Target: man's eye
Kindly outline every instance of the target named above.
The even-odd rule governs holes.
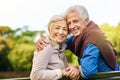
[[[62,30],[67,31],[68,31],[66,28]]]
[[[69,25],[72,23],[68,22],[68,26]]]
[[[75,23],[80,22],[77,20],[72,21]]]

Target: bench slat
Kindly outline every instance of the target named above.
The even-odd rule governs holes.
[[[111,71],[109,72],[101,72],[96,74],[91,77],[91,79],[107,79],[105,78],[110,79],[116,79],[114,78],[119,79],[120,79],[120,71]]]

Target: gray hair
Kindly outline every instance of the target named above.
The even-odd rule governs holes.
[[[66,15],[72,12],[78,12],[80,16],[80,18],[85,19],[87,19],[88,18],[89,20],[89,15],[87,11],[87,10],[84,6],[80,5],[75,5],[70,7],[69,7],[66,12]]]
[[[66,18],[64,14],[58,14],[60,15],[56,15],[52,16],[48,24],[48,30],[50,28],[51,24],[52,23],[57,21],[66,20]]]

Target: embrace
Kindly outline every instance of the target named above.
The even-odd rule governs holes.
[[[33,59],[33,63],[31,72],[30,77],[31,80],[78,80],[87,79],[91,77],[93,75],[99,72],[106,72],[113,71],[117,71],[119,70],[119,66],[116,59],[117,54],[111,43],[108,41],[104,33],[99,27],[99,26],[89,19],[89,15],[86,8],[84,6],[80,5],[76,5],[69,7],[63,15],[55,15],[52,17],[51,18],[48,24],[48,27],[49,35],[46,40],[41,38],[37,41],[36,45],[36,49],[34,53]],[[65,50],[68,49],[72,51],[78,58],[79,66],[73,65],[69,65],[67,61],[66,57],[64,54],[64,50]],[[71,32],[72,36],[68,36]]]

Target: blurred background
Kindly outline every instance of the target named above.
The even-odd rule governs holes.
[[[100,27],[106,34],[106,35],[110,41],[112,43],[118,54],[117,60],[118,60],[120,66],[120,12],[118,9],[120,6],[118,0],[98,0],[100,1],[94,0],[46,0],[42,1],[38,0],[0,0],[0,79],[3,78],[23,77],[29,76],[31,70],[32,64],[33,53],[35,49],[35,42],[41,37],[46,37],[48,33],[47,30],[47,26],[46,26],[48,22],[50,17],[55,14],[62,13],[70,6],[76,4],[84,5],[87,8],[90,15],[90,19],[97,23]],[[78,58],[69,51],[67,49],[65,52],[69,63],[75,64],[78,65],[77,59]]]

